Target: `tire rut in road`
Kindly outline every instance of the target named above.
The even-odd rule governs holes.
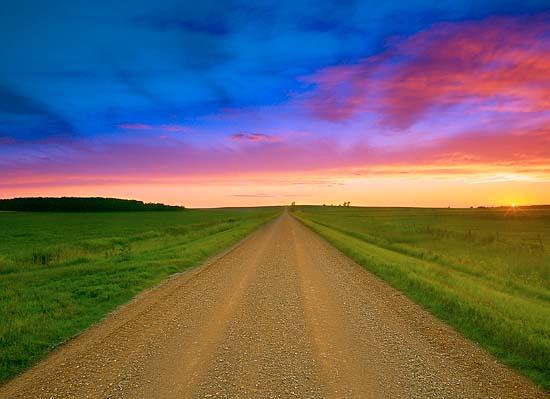
[[[289,241],[292,239],[288,222],[283,219],[277,227],[278,232],[268,248],[259,259],[255,277],[244,294],[242,302],[229,323],[223,342],[212,359],[209,369],[199,387],[197,398],[211,397],[224,398],[322,398],[323,381],[319,379],[317,360],[314,355],[305,323],[303,302],[301,296],[294,253]]]

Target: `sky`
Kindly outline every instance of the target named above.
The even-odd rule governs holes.
[[[106,196],[199,207],[233,206],[299,203],[334,204],[350,201],[352,205],[395,206],[466,206],[550,203],[550,4],[547,0],[407,1],[263,1],[148,1],[3,0],[0,22],[0,199],[22,196]]]

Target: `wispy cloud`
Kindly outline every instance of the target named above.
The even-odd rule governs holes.
[[[127,130],[151,130],[167,132],[177,132],[181,133],[193,131],[189,126],[172,124],[153,125],[142,123],[123,123],[116,126],[120,129]]]
[[[118,124],[117,127],[121,129],[128,130],[152,130],[153,126],[148,124],[140,123],[124,123],[122,124]]]
[[[281,141],[280,137],[275,136],[266,134],[258,133],[236,133],[229,136],[230,140],[240,142],[264,142],[273,143]]]

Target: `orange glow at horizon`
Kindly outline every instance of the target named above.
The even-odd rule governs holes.
[[[194,207],[247,206],[284,205],[294,201],[299,204],[337,204],[348,201],[357,206],[399,206],[444,207],[497,206],[520,203],[524,205],[550,203],[550,181],[473,179],[461,177],[437,178],[426,176],[347,177],[339,176],[287,176],[275,175],[217,179],[196,179],[177,181],[162,181],[143,183],[133,181],[116,184],[76,184],[67,186],[21,187],[9,191],[9,196],[5,190],[1,197],[36,196],[99,196],[124,198]]]

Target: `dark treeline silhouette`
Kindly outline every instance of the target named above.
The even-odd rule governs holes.
[[[31,198],[0,199],[0,211],[29,211],[52,212],[103,212],[126,211],[172,211],[183,210],[184,207],[166,205],[158,203],[145,203],[141,201],[111,198],[91,197],[93,198],[70,197],[53,198],[45,197],[35,197]]]

